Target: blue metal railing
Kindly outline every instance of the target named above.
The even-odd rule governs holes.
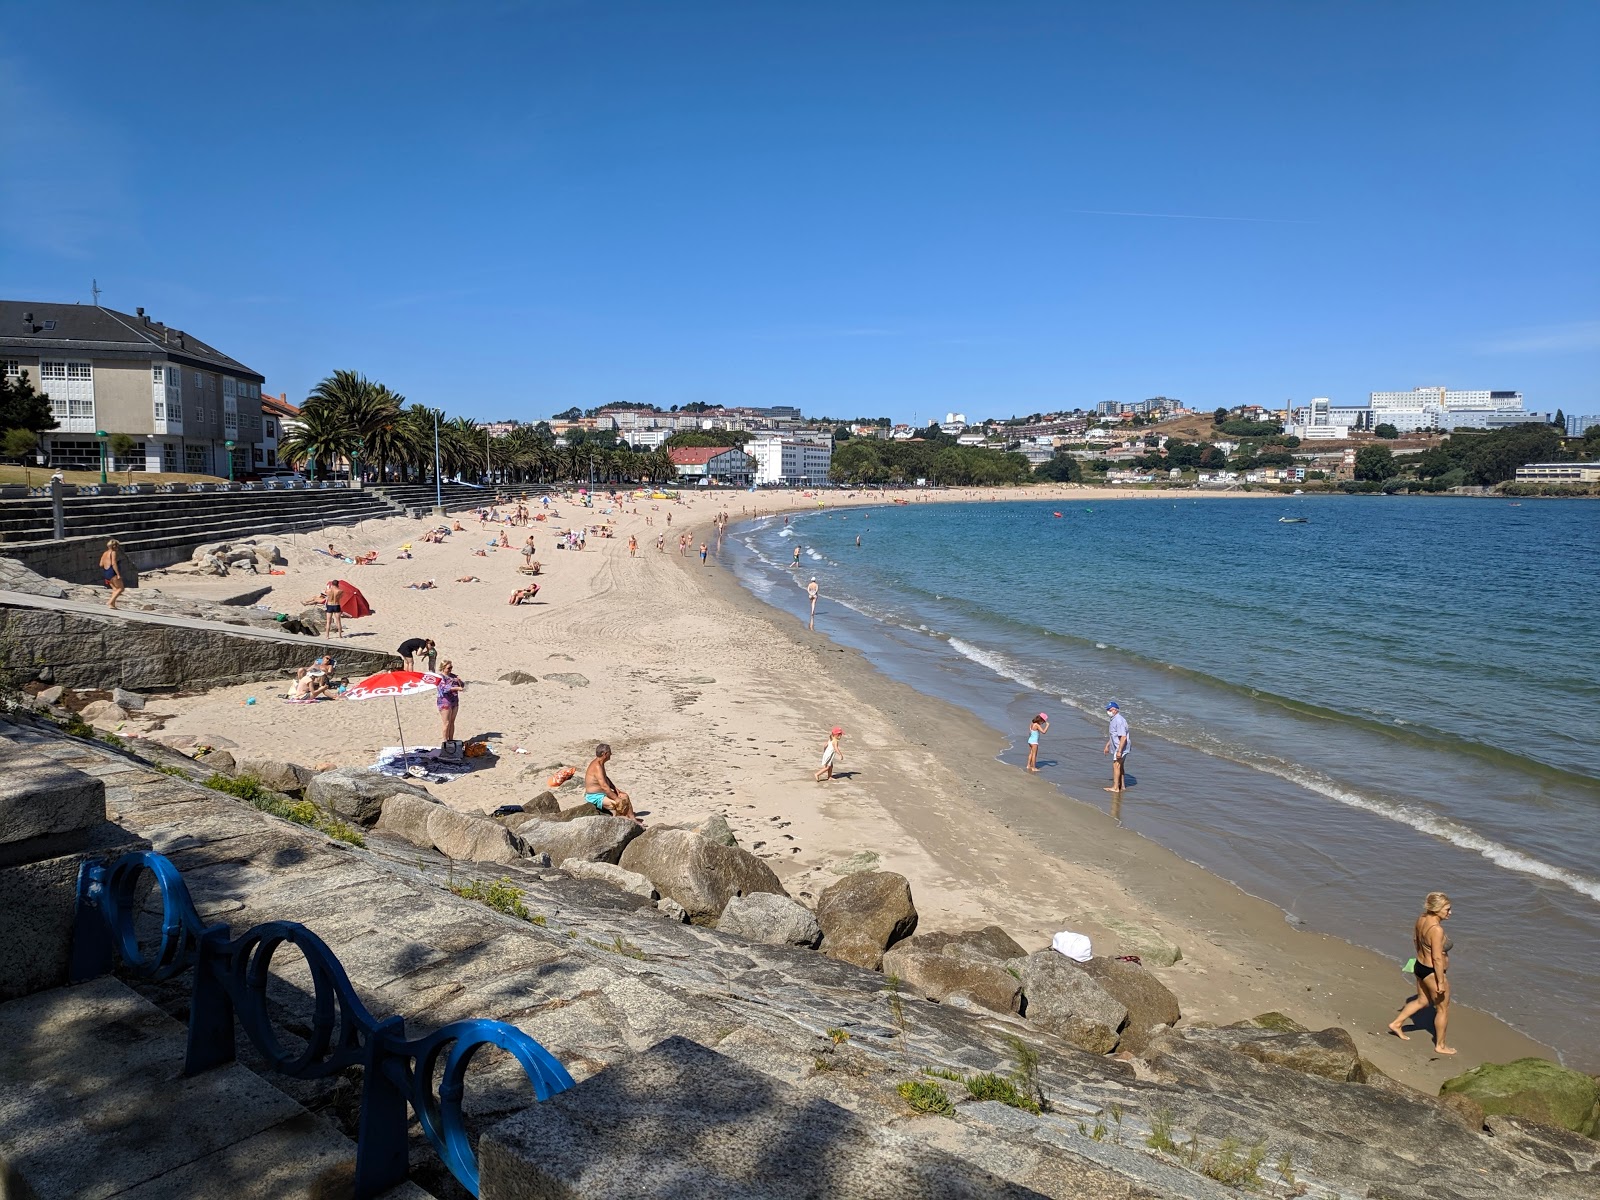
[[[177,868],[163,855],[139,850],[108,864],[92,859],[80,867],[70,977],[75,983],[110,973],[117,959],[135,976],[159,982],[194,969],[184,1074],[192,1075],[235,1060],[235,1019],[275,1071],[300,1079],[322,1078],[359,1064],[363,1070],[355,1175],[355,1200],[377,1196],[407,1178],[407,1106],[415,1111],[426,1136],[450,1172],[476,1197],[480,1174],[462,1110],[466,1072],[477,1050],[490,1045],[511,1054],[524,1069],[540,1102],[574,1085],[566,1069],[534,1039],[510,1024],[491,1020],[458,1020],[421,1039],[407,1040],[400,1016],[377,1021],[358,998],[345,970],[325,943],[302,924],[278,921],[257,925],[235,940],[226,924],[204,926]],[[312,1027],[303,1050],[296,1054],[279,1042],[268,1013],[267,992],[272,956],[284,943],[297,947],[309,967],[314,991]],[[133,922],[141,906],[140,877],[147,870],[153,877],[162,902],[160,943],[148,955],[139,943]],[[442,1056],[445,1061],[436,1096],[431,1085]]]

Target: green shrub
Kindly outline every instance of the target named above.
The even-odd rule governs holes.
[[[201,782],[206,787],[254,803],[268,798],[267,791],[256,777],[246,775],[233,777],[220,773],[214,773]]]
[[[915,1112],[926,1114],[948,1116],[953,1115],[954,1107],[947,1094],[939,1085],[921,1081],[905,1081],[898,1085],[897,1092]]]
[[[360,847],[366,844],[360,829],[333,818],[311,801],[291,801],[267,789],[254,777],[246,775],[235,777],[214,773],[202,782],[204,786],[245,801],[260,811],[319,831],[336,840]],[[183,775],[181,771],[174,769],[168,773]]]
[[[970,1098],[979,1101],[995,1101],[1036,1114],[1041,1111],[1039,1104],[1031,1097],[1020,1092],[1011,1080],[992,1073],[983,1073],[969,1078],[964,1082]]]
[[[1152,1131],[1145,1144],[1155,1151],[1176,1155],[1180,1152],[1180,1148],[1172,1136],[1172,1120],[1170,1111],[1163,1109],[1155,1111],[1152,1120]]]
[[[1239,1142],[1233,1138],[1226,1138],[1215,1149],[1206,1153],[1200,1164],[1201,1173],[1227,1186],[1256,1188],[1262,1183],[1258,1170],[1266,1157],[1266,1145],[1258,1142],[1246,1155],[1241,1156]]]
[[[458,896],[479,902],[499,912],[526,921],[532,921],[532,915],[522,901],[523,891],[513,885],[507,876],[493,883],[487,884],[477,879],[465,885],[452,886],[450,890]]]

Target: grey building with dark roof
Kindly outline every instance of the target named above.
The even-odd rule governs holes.
[[[153,321],[140,307],[134,316],[95,305],[0,300],[0,370],[10,379],[26,371],[37,390],[49,396],[58,428],[41,436],[41,451],[51,466],[96,470],[100,462],[99,433],[126,433],[136,441],[131,462],[117,461],[113,469],[229,474],[230,443],[235,476],[250,471],[263,441],[261,389],[265,377],[187,332]]]

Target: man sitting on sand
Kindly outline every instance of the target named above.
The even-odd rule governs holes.
[[[628,793],[619,791],[611,781],[606,769],[606,764],[612,756],[610,744],[603,743],[596,745],[594,758],[585,770],[585,800],[598,810],[629,819],[642,827],[643,823],[634,811]]]

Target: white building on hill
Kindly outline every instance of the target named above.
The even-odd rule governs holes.
[[[745,448],[755,461],[754,482],[759,486],[813,487],[828,484],[833,449],[831,443],[785,438],[753,438]]]
[[[1549,415],[1526,412],[1522,394],[1516,391],[1452,390],[1442,387],[1422,387],[1406,392],[1391,391],[1369,393],[1373,427],[1390,423],[1401,433],[1419,430],[1452,430],[1458,428],[1496,429],[1549,419]]]

